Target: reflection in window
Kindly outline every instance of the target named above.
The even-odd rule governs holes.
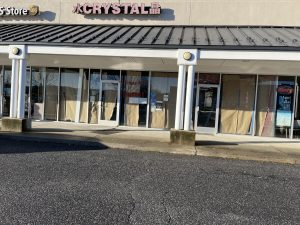
[[[295,103],[294,126],[294,138],[300,138],[300,100],[299,91],[300,81],[300,77],[298,77],[297,80],[297,84],[295,90],[296,91],[295,96],[296,99]]]
[[[31,108],[30,110],[31,114],[31,118],[39,120],[41,120],[43,116],[44,108],[43,94],[44,90],[44,84],[45,68],[37,68],[33,67],[31,73]]]
[[[256,80],[256,76],[252,75],[222,75],[222,85],[220,123],[220,133],[237,134],[249,134],[251,133],[253,114],[255,99]]]
[[[10,104],[11,86],[11,66],[6,66],[4,67],[3,82],[3,116],[9,116],[10,110]]]
[[[81,95],[80,115],[80,122],[85,123],[89,122],[88,121],[88,94],[89,76],[89,70],[84,68],[82,78]]]
[[[89,97],[89,113],[88,117],[89,119],[89,123],[94,124],[98,124],[99,112],[99,104],[100,86],[100,71],[98,70],[91,70],[90,73],[90,79],[89,86],[90,84]]]
[[[146,126],[147,115],[148,93],[148,86],[149,74],[148,72],[134,71],[124,71],[122,75],[122,99],[121,120],[121,124],[128,126],[135,126],[133,127],[142,126]]]
[[[45,110],[44,119],[49,120],[57,120],[57,109],[58,101],[59,73],[59,69],[57,68],[46,68],[46,80],[45,99]]]
[[[104,80],[114,80],[119,81],[120,79],[120,71],[118,70],[102,70],[101,79]]]
[[[276,102],[276,89],[277,85],[276,76],[259,76],[258,81],[257,99],[256,120],[256,130],[255,135],[260,136],[270,137],[274,137],[275,133],[275,124]]]
[[[177,88],[177,73],[173,73],[153,72],[151,77],[151,81],[150,104],[150,118],[149,127],[154,128],[170,128],[174,127],[175,119],[175,111]]]
[[[292,119],[293,105],[294,95],[295,77],[280,76],[278,77],[277,96],[276,110],[275,129],[275,136],[278,137],[283,137],[288,138],[290,134],[289,133],[291,129]]]
[[[70,121],[74,122],[75,120],[76,115],[78,87],[79,77],[79,69],[61,69],[61,81],[60,92],[59,113],[59,120],[62,121]]]

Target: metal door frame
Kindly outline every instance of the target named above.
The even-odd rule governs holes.
[[[114,80],[100,80],[100,89],[98,107],[99,107],[98,116],[98,124],[106,126],[119,126],[120,108],[120,94],[121,92],[120,87],[121,89],[120,81]],[[102,98],[103,84],[116,84],[118,85],[117,96],[117,107],[116,120],[114,121],[109,121],[101,119],[102,103]]]
[[[197,86],[196,97],[195,114],[195,118],[194,127],[197,133],[203,133],[214,134],[218,133],[219,117],[220,96],[220,85],[216,84],[198,84]],[[216,111],[215,126],[214,128],[204,127],[197,127],[198,118],[199,104],[199,99],[200,89],[203,88],[217,88],[217,94]]]

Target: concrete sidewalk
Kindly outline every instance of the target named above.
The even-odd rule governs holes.
[[[169,131],[165,131],[153,129],[122,127],[115,128],[96,125],[79,124],[59,122],[35,122],[32,123],[33,131],[20,134],[13,134],[23,138],[28,137],[38,137],[53,141],[72,140],[93,142],[100,143],[112,149],[125,149],[145,151],[153,151],[158,152],[206,156],[248,160],[253,160],[270,162],[296,164],[300,164],[300,140],[295,140],[276,138],[268,138],[247,136],[229,135],[217,134],[219,135],[202,135],[198,134],[196,138],[196,146],[194,147],[173,145],[169,144]]]

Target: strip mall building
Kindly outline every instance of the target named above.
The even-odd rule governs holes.
[[[273,137],[300,138],[300,106],[298,89],[300,82],[300,3],[296,1],[250,0],[231,1],[227,0],[204,1],[184,0],[170,0],[157,2],[139,1],[128,3],[124,1],[94,2],[63,0],[43,0],[21,1],[1,1],[0,10],[0,63],[1,67],[0,94],[0,112],[3,117],[70,122],[117,126],[125,126],[183,130],[215,134],[219,133]]]

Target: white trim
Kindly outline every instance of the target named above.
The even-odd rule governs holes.
[[[194,130],[198,131],[197,130],[197,123],[198,119],[199,103],[199,92],[200,88],[199,85],[199,81],[200,73],[197,73],[196,92],[195,108],[194,111]]]
[[[180,125],[180,129],[183,129],[184,127],[184,122],[185,106],[185,100],[186,92],[186,88],[187,70],[186,66],[184,66],[183,80],[182,85],[182,101],[181,108]]]
[[[10,102],[10,118],[16,118],[17,114],[17,106],[18,88],[18,76],[19,64],[19,60],[15,59],[12,59],[12,63],[11,78],[11,85]]]
[[[256,78],[256,82],[255,93],[254,108],[252,112],[253,113],[252,118],[252,131],[251,135],[254,136],[255,136],[256,130],[256,120],[257,108],[258,92],[258,88],[259,76],[257,73]]]
[[[293,108],[292,112],[291,125],[290,133],[289,136],[290,134],[290,139],[293,139],[294,127],[295,120],[296,100],[297,81],[297,76],[295,76],[294,90],[293,101]]]
[[[19,76],[18,81],[18,89],[17,108],[17,118],[22,119],[24,118],[25,102],[25,95],[26,77],[26,60],[24,59],[20,59],[19,63],[19,67],[18,76]]]
[[[120,107],[120,93],[121,95],[120,86],[120,81],[118,80],[102,80],[102,78],[101,77],[100,86],[100,98],[99,102],[100,102],[99,119],[98,124],[106,126],[106,125],[113,126],[119,126]],[[103,86],[105,84],[117,84],[117,105],[116,120],[105,120],[101,117],[102,113],[102,109],[103,104],[102,100]],[[102,70],[101,73],[102,75]]]
[[[186,90],[186,95],[185,106],[184,125],[184,130],[186,131],[190,131],[191,129],[192,112],[193,102],[193,95],[195,70],[195,66],[193,65],[189,65],[188,68],[188,72]]]
[[[9,48],[8,44],[7,46],[0,46],[0,54],[4,54],[2,53],[7,54],[8,54]]]
[[[32,46],[28,45],[28,54],[46,54],[65,55],[69,55],[92,56],[105,56],[110,57],[108,56],[117,57],[130,57],[159,58],[170,58],[177,59],[177,49],[150,49],[128,48],[104,48],[86,47],[82,47],[50,46]]]
[[[151,81],[152,71],[149,71],[148,76],[148,86],[147,101],[147,107],[146,122],[146,128],[149,128],[150,110],[150,107],[151,101],[150,97],[152,96],[150,96],[151,92]]]
[[[221,84],[222,74],[220,74],[219,79],[218,90],[217,99],[216,114],[215,130],[215,134],[217,134],[219,130],[220,109],[220,104],[221,100],[220,102],[221,94]]]
[[[90,87],[91,73],[90,74],[91,69],[89,67],[88,72],[88,79],[87,84],[88,82],[88,88],[87,93],[88,91],[87,96],[87,113],[86,124],[89,124],[89,118],[90,110],[89,112],[90,108]]]
[[[41,70],[42,68],[42,75],[43,91],[43,112],[41,118],[41,120],[44,120],[45,112],[45,107],[46,91],[46,75],[47,75],[46,71],[46,67],[42,67]]]
[[[3,114],[3,101],[4,103],[3,99],[4,97],[3,95],[4,79],[4,68],[3,64],[0,68],[1,68],[0,79],[0,115],[2,118]]]
[[[76,109],[75,118],[75,122],[78,123],[80,122],[80,113],[81,109],[80,109],[82,98],[81,100],[82,95],[82,91],[83,77],[84,75],[82,67],[80,70],[79,68],[79,79],[77,87],[77,92]]]
[[[59,66],[59,69],[58,74],[59,72],[58,80],[59,78],[58,83],[58,88],[57,90],[58,94],[57,98],[58,96],[57,105],[57,120],[55,121],[59,121],[60,119],[60,100],[61,84],[61,69]]]
[[[183,100],[182,102],[183,90],[183,81],[185,78],[184,74],[186,65],[179,65],[178,73],[177,90],[176,102],[175,123],[175,129],[178,130],[180,129],[180,125],[182,112],[182,108]]]
[[[245,50],[200,50],[201,54],[198,55],[200,55],[200,59],[209,59],[230,60],[265,60],[284,61],[300,61],[300,52],[296,51],[267,51]]]
[[[195,112],[195,129],[197,133],[216,134],[217,134],[218,129],[219,117],[219,113],[220,95],[220,88],[221,90],[220,84],[198,84],[198,81],[197,83],[197,90],[196,94],[197,96]],[[199,96],[201,88],[216,88],[217,90],[216,113],[215,111],[215,126],[213,127],[205,127],[197,126],[198,117],[199,107]]]

